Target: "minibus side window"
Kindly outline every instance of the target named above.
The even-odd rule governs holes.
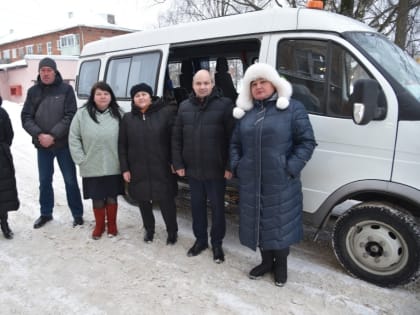
[[[353,91],[355,80],[372,78],[356,59],[355,59],[346,51],[341,47],[335,44],[331,44],[331,70],[329,84],[329,93],[327,109],[327,115],[332,116],[346,118],[352,118],[352,106],[349,101],[350,96]]]
[[[302,101],[308,112],[333,117],[351,119],[352,115],[352,107],[349,101],[350,96],[353,91],[354,82],[360,79],[372,78],[360,63],[346,50],[342,47],[330,41],[326,41],[309,39],[289,39],[285,40],[281,40],[278,45],[277,66],[279,73],[289,80],[293,87],[293,93],[292,98]]]
[[[160,59],[161,55],[160,52],[149,52],[141,54],[133,55],[110,59],[106,73],[105,80],[112,88],[115,94],[116,98],[124,98],[125,99],[130,97],[129,93],[132,86],[138,83],[143,82],[149,85],[156,91],[157,74],[158,74]]]
[[[98,81],[99,77],[100,65],[100,60],[91,60],[85,61],[81,63],[78,77],[77,88],[77,94],[79,98],[89,98],[90,90],[94,83]]]
[[[308,112],[323,114],[325,101],[325,91],[327,52],[327,42],[308,40],[296,40],[281,40],[278,45],[277,68],[280,74],[284,76],[293,86],[293,93],[292,97],[302,102],[306,108]]]

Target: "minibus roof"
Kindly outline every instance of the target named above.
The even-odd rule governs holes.
[[[342,33],[348,31],[377,32],[365,24],[345,16],[321,10],[301,8],[297,9],[293,8],[273,8],[249,13],[228,16],[189,23],[185,23],[152,30],[140,31],[113,37],[89,43],[84,46],[81,56],[87,56],[101,54],[108,52],[135,49],[141,47],[188,42],[188,43],[205,39],[213,39],[236,36],[242,36],[250,34],[257,34],[286,31],[318,31]]]

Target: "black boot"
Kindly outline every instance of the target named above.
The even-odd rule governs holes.
[[[259,265],[253,268],[249,273],[249,278],[252,279],[257,279],[261,277],[268,272],[272,271],[273,263],[273,255],[272,251],[268,250],[261,250],[262,263]]]
[[[177,241],[177,232],[168,232],[167,240],[166,244],[169,245],[174,245]]]
[[[152,243],[154,238],[154,230],[148,230],[146,229],[144,236],[144,242],[148,243]]]
[[[283,287],[287,281],[287,257],[289,253],[289,248],[287,247],[288,248],[273,251],[274,261],[274,275],[275,285],[281,287]]]
[[[7,211],[5,214],[1,214],[0,217],[0,226],[4,236],[7,239],[12,239],[13,237],[13,233],[8,224],[8,216]]]

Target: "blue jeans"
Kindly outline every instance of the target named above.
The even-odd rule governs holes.
[[[77,180],[76,168],[70,154],[69,147],[53,149],[46,149],[38,148],[37,153],[38,161],[39,183],[40,197],[39,197],[41,216],[51,216],[53,211],[54,201],[53,181],[54,167],[54,158],[56,158],[64,179],[68,206],[71,210],[73,217],[83,217],[83,206],[80,192]]]
[[[193,227],[193,232],[197,242],[204,244],[208,244],[208,238],[207,231],[208,227],[207,212],[207,199],[210,200],[212,224],[210,232],[212,246],[221,246],[226,232],[226,226],[224,202],[224,196],[226,183],[225,179],[207,180],[199,180],[190,178],[189,183],[191,194],[191,200]]]

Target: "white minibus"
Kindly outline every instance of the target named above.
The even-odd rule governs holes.
[[[277,8],[122,35],[90,43],[83,48],[78,67],[76,90],[79,106],[86,101],[93,83],[101,79],[110,84],[119,102],[126,110],[130,109],[129,91],[132,85],[143,81],[152,86],[156,95],[175,98],[180,103],[191,91],[191,80],[195,71],[204,68],[216,71],[215,82],[227,96],[235,97],[237,91],[231,91],[231,85],[239,89],[244,71],[252,62],[264,62],[272,65],[293,84],[294,93],[292,97],[301,101],[308,111],[318,145],[312,158],[302,173],[305,221],[316,227],[315,238],[326,225],[336,206],[350,200],[352,206],[337,215],[332,234],[332,242],[335,254],[342,266],[352,275],[377,285],[390,287],[410,282],[419,275],[420,257],[420,66],[389,40],[361,22],[322,10]]]

